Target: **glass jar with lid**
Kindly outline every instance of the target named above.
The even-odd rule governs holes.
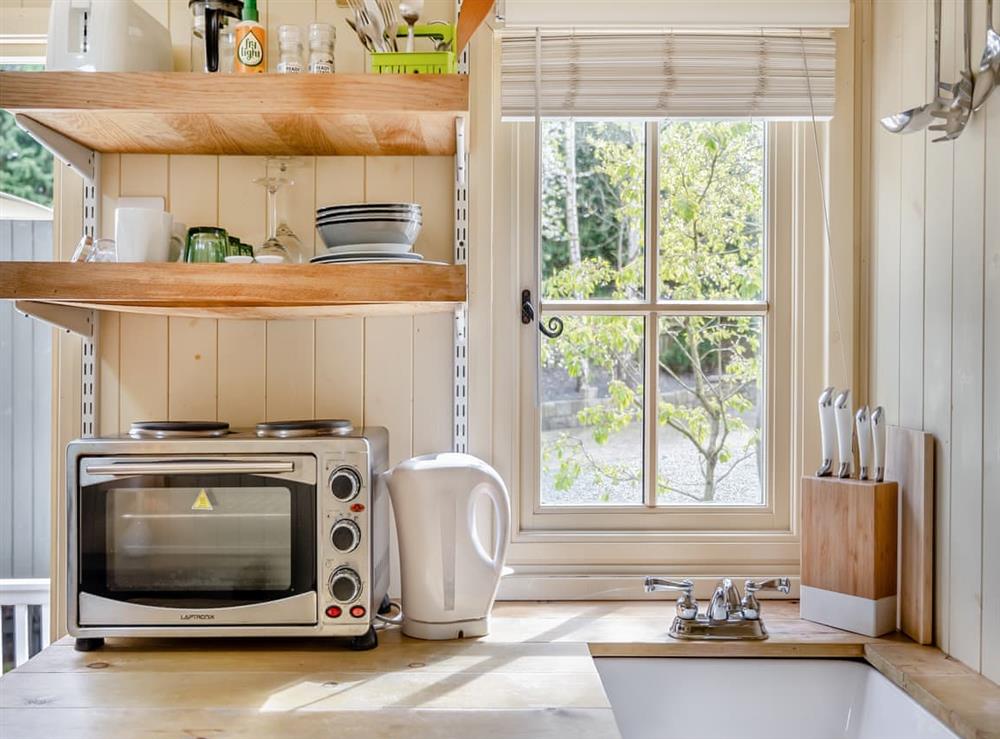
[[[293,25],[280,25],[279,30],[279,60],[277,67],[277,73],[298,73],[303,72],[301,30],[299,26]]]
[[[227,232],[223,228],[203,226],[189,229],[187,243],[184,254],[184,261],[195,263],[209,263],[224,262],[229,250],[229,241]]]
[[[309,73],[333,73],[335,69],[334,56],[335,30],[330,23],[314,22],[309,25],[309,44],[310,50],[308,68]]]

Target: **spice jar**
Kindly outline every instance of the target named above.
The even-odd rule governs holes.
[[[319,22],[314,22],[309,25],[309,39],[310,51],[308,69],[309,73],[333,73],[335,69],[334,56],[335,30],[331,24]]]
[[[303,71],[301,29],[294,25],[280,25],[279,30],[279,61],[277,67],[277,73],[299,73]]]

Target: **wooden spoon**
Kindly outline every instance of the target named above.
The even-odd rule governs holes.
[[[456,37],[456,45],[455,49],[456,57],[461,54],[476,30],[486,17],[493,5],[493,0],[463,0],[462,6],[458,21]]]

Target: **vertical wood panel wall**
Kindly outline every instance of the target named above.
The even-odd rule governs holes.
[[[131,421],[146,419],[217,419],[244,426],[266,419],[345,417],[360,425],[382,425],[390,431],[390,465],[414,454],[451,449],[452,314],[289,321],[248,321],[195,319],[104,313],[100,322],[100,434],[126,431]],[[295,185],[282,191],[279,211],[302,241],[307,257],[323,249],[314,228],[314,213],[318,206],[349,202],[395,200],[422,204],[425,222],[415,249],[429,259],[453,261],[453,157],[307,157],[291,172]],[[220,225],[255,246],[264,240],[268,228],[265,190],[251,180],[265,174],[265,158],[232,156],[104,155],[102,162],[102,235],[114,237],[114,211],[119,197],[159,196],[177,220],[187,225]],[[289,22],[304,27],[314,19],[335,25],[337,72],[364,72],[364,50],[344,21],[349,14],[332,0],[258,0],[261,22],[267,27],[270,72],[276,67],[278,26]],[[80,234],[80,179],[61,166],[57,184],[57,258],[66,259]],[[172,31],[175,71],[189,69],[191,19],[187,0],[137,0]],[[61,337],[57,351],[63,391],[74,393],[79,341]],[[454,0],[427,0],[424,18],[454,20]],[[67,419],[53,446],[61,455],[67,441],[79,433]],[[74,417],[75,397],[61,398],[60,420]],[[57,510],[64,510],[61,490],[56,491]]]
[[[50,500],[51,461],[49,455],[51,423],[52,330],[45,324],[27,319],[16,311],[11,301],[0,301],[0,578],[43,578],[49,576]],[[53,258],[52,223],[45,221],[18,221],[0,220],[0,262],[16,260],[46,261]]]
[[[888,134],[877,123],[878,117],[927,102],[933,81],[933,3],[929,0],[870,0],[873,16],[872,41],[871,274],[871,403],[885,405],[890,423],[927,430],[936,436],[936,638],[942,649],[996,681],[1000,681],[1000,354],[1000,93],[995,95],[956,142],[931,143],[934,132],[904,136]],[[954,82],[962,63],[962,2],[943,0],[942,79]],[[973,62],[977,64],[985,35],[985,0],[973,1]]]

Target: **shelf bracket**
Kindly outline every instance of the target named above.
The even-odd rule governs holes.
[[[15,309],[26,316],[37,319],[61,329],[85,338],[94,338],[97,319],[97,312],[91,309],[34,301],[19,301],[14,304]]]
[[[15,120],[18,126],[29,134],[47,149],[73,169],[85,179],[93,183],[97,176],[97,153],[89,148],[67,137],[63,134],[22,114],[15,114]]]

